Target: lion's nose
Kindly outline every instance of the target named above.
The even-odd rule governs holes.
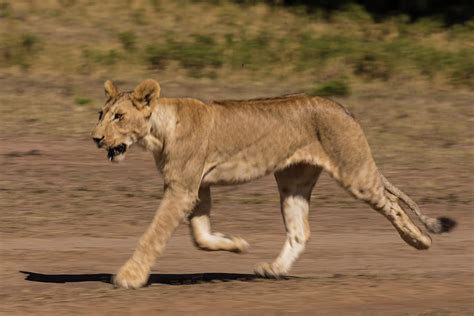
[[[104,136],[100,137],[102,138],[94,137],[93,138],[94,141],[98,147],[99,148],[103,147],[102,146],[102,141],[104,138]]]

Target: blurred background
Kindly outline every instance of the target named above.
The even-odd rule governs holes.
[[[37,104],[43,102],[41,95],[28,111],[40,108],[42,113],[57,106],[55,114],[60,116],[65,107],[87,112],[101,103],[101,82],[107,79],[133,84],[144,78],[150,77],[161,81],[164,95],[175,94],[211,99],[222,97],[245,97],[296,92],[347,97],[368,89],[383,91],[394,90],[418,93],[434,91],[470,92],[474,83],[474,6],[472,1],[415,0],[411,1],[338,0],[332,1],[218,1],[171,1],[149,0],[88,1],[84,0],[7,1],[1,0],[0,8],[0,76],[14,86],[15,77],[28,81],[31,88],[44,84],[60,86],[61,94],[57,100],[48,98],[46,108]],[[17,116],[8,106],[2,106],[2,116]],[[68,127],[81,128],[75,119],[68,122]],[[52,117],[41,119],[50,123]]]
[[[0,276],[4,285],[0,290],[3,311],[12,314],[122,313],[135,314],[148,311],[214,313],[244,312],[252,314],[323,313],[442,315],[472,314],[474,242],[473,236],[474,166],[474,1],[408,0],[235,1],[227,0],[190,1],[140,0],[95,1],[87,0],[0,0]],[[416,252],[404,244],[386,220],[351,197],[324,174],[313,194],[311,218],[312,239],[303,257],[291,273],[305,278],[286,281],[285,285],[269,281],[195,285],[188,287],[152,287],[135,292],[111,291],[110,286],[97,282],[56,284],[25,281],[19,270],[48,274],[68,274],[114,273],[132,252],[137,239],[146,228],[162,195],[162,184],[149,154],[133,149],[123,164],[111,166],[89,137],[104,101],[103,82],[110,78],[123,90],[131,90],[145,77],[160,81],[163,96],[200,98],[204,100],[269,96],[300,92],[331,97],[348,107],[362,125],[379,167],[389,179],[415,199],[429,216],[454,216],[461,224],[452,235],[434,237],[434,247],[428,252]],[[271,175],[248,185],[214,189],[214,229],[247,238],[253,251],[244,257],[225,253],[206,253],[194,249],[185,224],[178,230],[154,272],[179,274],[208,272],[251,273],[253,263],[274,259],[284,241],[284,227],[278,211],[278,195]],[[212,297],[212,309],[201,298]]]
[[[176,80],[184,78],[253,83],[278,82],[298,82],[302,88],[317,92],[340,94],[348,93],[353,85],[378,81],[390,84],[424,82],[432,86],[446,88],[468,88],[473,86],[474,5],[472,1],[415,0],[411,1],[338,0],[330,1],[218,1],[171,1],[149,0],[91,1],[82,0],[4,1],[0,2],[0,64],[2,71],[21,72],[40,75],[128,78],[150,76],[163,80]],[[76,103],[87,103],[85,99]]]

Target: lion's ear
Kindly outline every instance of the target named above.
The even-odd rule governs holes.
[[[143,81],[134,89],[133,93],[133,97],[137,103],[146,106],[150,106],[151,102],[156,98],[160,97],[160,85],[156,80],[148,79]]]
[[[108,99],[113,98],[115,98],[118,94],[118,90],[114,83],[110,80],[106,80],[104,84],[105,94]]]

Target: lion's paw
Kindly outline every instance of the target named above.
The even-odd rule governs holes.
[[[116,276],[114,277],[113,282],[114,286],[124,288],[131,289],[135,289],[139,288],[143,286],[147,283],[149,275],[149,269],[141,265],[137,262],[131,259],[125,263],[120,269]]]
[[[222,249],[236,253],[247,253],[250,247],[247,241],[240,237],[236,237],[231,235],[224,234],[217,232],[216,232],[212,234],[217,237],[229,240],[233,242],[232,248],[228,248],[228,245],[227,247]]]
[[[267,263],[263,262],[265,263],[260,263],[256,264],[254,270],[255,274],[259,276],[260,277],[277,279],[285,277],[286,273],[277,267],[275,267],[275,265]]]
[[[236,248],[234,251],[234,252],[239,253],[247,253],[250,247],[249,243],[247,241],[240,237],[232,237],[232,239],[234,243]]]

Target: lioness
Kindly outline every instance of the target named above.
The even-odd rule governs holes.
[[[164,195],[152,223],[140,239],[133,255],[120,269],[113,282],[117,287],[138,288],[146,283],[153,263],[162,252],[166,242],[182,220],[188,217],[195,245],[203,250],[243,252],[248,248],[247,242],[240,238],[211,232],[210,221],[211,198],[210,187],[214,185],[245,183],[273,172],[277,182],[287,235],[285,243],[278,257],[271,263],[258,264],[255,269],[256,274],[266,277],[278,277],[288,273],[292,265],[303,251],[310,234],[308,215],[311,192],[322,170],[326,171],[356,198],[364,201],[390,221],[405,242],[417,249],[428,249],[431,244],[431,237],[416,226],[398,203],[398,198],[407,204],[429,231],[436,234],[451,230],[456,222],[446,217],[435,219],[424,216],[410,198],[391,184],[377,169],[361,127],[344,107],[328,99],[300,94],[262,99],[218,101],[206,103],[190,98],[161,98],[159,82],[145,79],[131,92],[120,92],[111,81],[105,81],[106,102],[99,114],[99,122],[91,134],[97,146],[106,148],[108,159],[113,162],[121,161],[134,143],[152,152],[158,169],[164,178]]]

